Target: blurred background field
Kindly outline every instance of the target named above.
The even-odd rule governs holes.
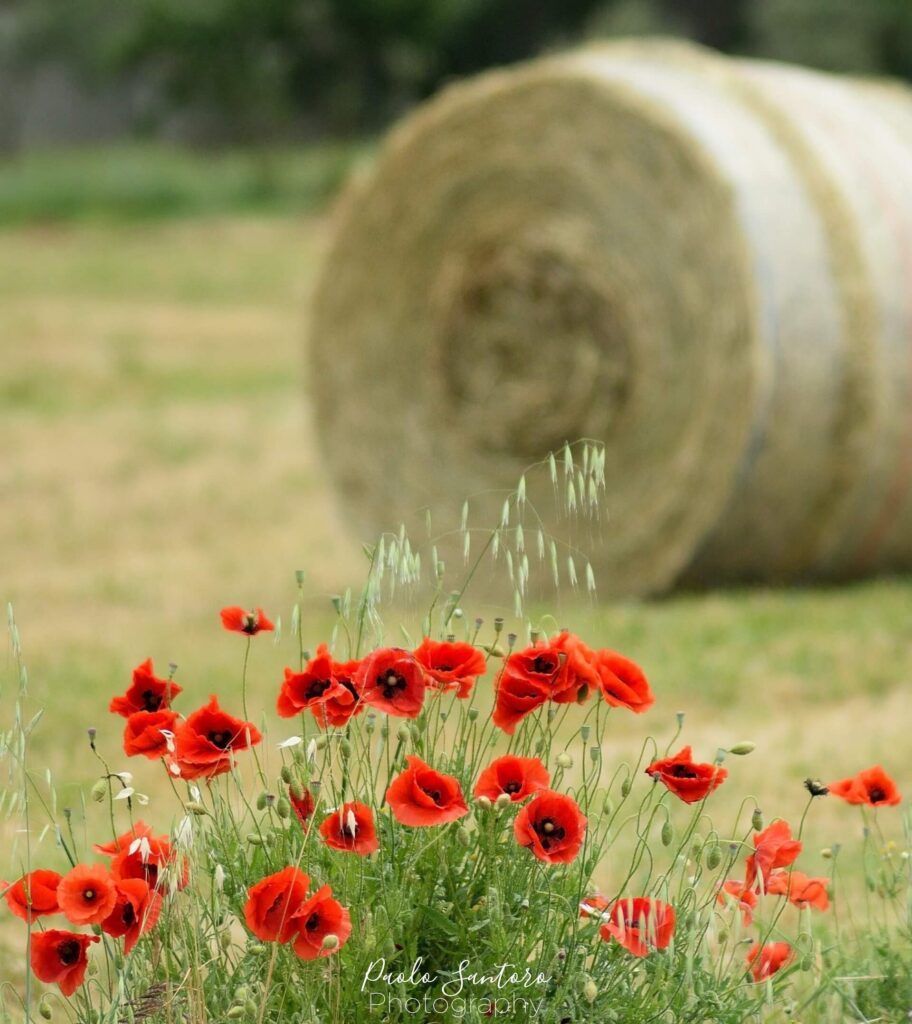
[[[251,4],[222,0],[205,8],[147,0],[106,21],[103,5],[80,0],[55,22],[56,5],[13,6],[3,13],[0,118],[0,406],[3,428],[0,486],[0,597],[14,606],[29,669],[30,707],[47,709],[34,735],[33,762],[54,775],[60,802],[81,819],[80,797],[95,774],[84,729],[96,725],[104,754],[120,769],[120,725],[105,709],[142,659],[178,663],[185,712],[213,691],[237,702],[243,644],[218,626],[218,609],[226,604],[260,605],[286,622],[284,638],[257,641],[251,666],[252,704],[271,710],[283,665],[293,663],[297,646],[287,633],[297,568],[306,570],[305,641],[315,646],[333,627],[329,596],[358,583],[363,561],[324,479],[306,397],[322,384],[307,377],[305,316],[331,223],[331,200],[348,172],[372,158],[373,142],[393,117],[452,77],[587,37],[624,31],[681,32],[730,50],[801,60],[831,69],[912,77],[912,14],[904,0],[767,0],[763,2],[475,3]],[[659,701],[648,716],[611,715],[610,753],[633,759],[647,734],[670,738],[678,710],[686,712],[684,739],[708,760],[717,748],[750,738],[758,747],[749,758],[728,760],[732,780],[713,798],[723,820],[747,793],[756,794],[768,818],[800,816],[806,774],[832,779],[880,761],[899,779],[912,780],[912,583],[902,577],[837,588],[727,591],[597,607],[557,594],[558,616],[593,644],[618,648],[644,664]],[[821,801],[809,821],[809,850],[858,840],[858,818],[843,805]],[[142,815],[164,831],[172,815],[158,765],[130,765],[153,804]],[[8,655],[1,672],[0,713],[4,726],[13,710],[16,672]],[[468,601],[466,613],[491,619],[503,609]],[[198,55],[219,51],[226,61],[208,66]],[[234,77],[247,83],[241,92],[224,88]],[[814,852],[804,869],[824,866]],[[70,116],[53,99],[68,96]]]

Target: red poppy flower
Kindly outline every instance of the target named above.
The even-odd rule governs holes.
[[[83,982],[88,964],[87,949],[91,944],[101,941],[97,936],[52,929],[34,933],[31,938],[31,966],[36,978],[47,983],[58,983],[63,996],[70,997]]]
[[[486,673],[486,660],[483,652],[469,643],[452,641],[438,642],[426,637],[422,643],[414,652],[415,658],[424,669],[428,680],[428,685],[439,691],[446,692],[455,691],[458,698],[463,699],[469,696],[478,678]]]
[[[122,851],[127,850],[132,843],[138,838],[151,837],[154,829],[139,819],[134,825],[132,830],[122,834],[109,843],[105,844],[95,844],[92,849],[97,853],[104,856],[113,857]]]
[[[785,895],[793,905],[800,908],[811,907],[823,911],[829,908],[828,886],[830,881],[824,877],[810,877],[804,873],[796,870],[777,869],[771,872],[766,882],[765,893],[773,895]]]
[[[860,772],[855,776],[832,783],[828,786],[829,792],[851,804],[875,806],[888,805],[898,805],[901,801],[901,796],[896,784],[879,764]]]
[[[646,773],[664,784],[671,792],[685,803],[690,804],[703,800],[727,779],[727,770],[717,765],[705,763],[695,763],[692,759],[692,749],[688,745],[672,757],[656,761],[646,768]]]
[[[350,912],[333,898],[331,888],[324,885],[295,911],[293,916],[298,930],[297,937],[293,944],[294,951],[301,959],[308,960],[331,955],[344,945],[351,933]],[[324,944],[327,936],[334,936],[338,941],[334,944]]]
[[[453,821],[465,815],[468,811],[458,780],[451,776],[439,773],[416,756],[410,754],[406,759],[409,766],[393,780],[386,793],[386,799],[394,816],[400,823],[410,826],[434,826]]]
[[[153,712],[142,711],[133,713],[128,717],[124,732],[123,745],[127,757],[144,756],[154,761],[168,754],[168,738],[163,734],[163,730],[173,734],[179,717],[175,712],[166,709]]]
[[[340,727],[345,726],[351,718],[361,714],[365,706],[355,680],[356,676],[361,664],[359,659],[342,663],[333,661],[333,679],[345,689],[346,694],[328,695],[322,703],[312,705],[310,709],[318,725],[326,730],[329,726]]]
[[[752,922],[752,913],[758,902],[757,894],[743,882],[735,880],[727,880],[720,889],[717,895],[717,902],[724,905],[728,902],[736,902],[741,914],[744,927],[749,927]]]
[[[223,627],[227,630],[241,633],[251,636],[263,631],[274,631],[274,625],[266,616],[261,608],[257,608],[251,611],[237,606],[222,608],[220,614]]]
[[[100,924],[113,910],[117,897],[117,893],[113,878],[108,868],[101,864],[85,865],[81,864],[76,866],[60,880],[57,891],[57,897],[61,910],[72,923],[80,925],[91,924]]]
[[[524,674],[515,671],[507,664],[498,681],[495,705],[492,720],[495,725],[509,735],[513,735],[519,722],[533,711],[542,706],[548,699],[547,692],[535,681]]]
[[[302,827],[306,830],[309,826],[309,820],[315,809],[316,804],[311,791],[308,787],[304,787],[301,797],[296,797],[293,790],[289,789],[288,797],[297,818]]]
[[[113,911],[101,924],[102,930],[114,938],[124,937],[124,955],[129,954],[141,936],[151,930],[158,921],[162,904],[162,896],[141,879],[129,878],[115,881],[117,898]]]
[[[754,835],[755,852],[746,859],[746,869],[745,886],[752,889],[759,876],[765,886],[771,870],[787,867],[794,863],[802,848],[802,842],[792,838],[790,825],[782,819],[776,819],[764,830]]]
[[[34,921],[38,917],[52,915],[60,912],[57,895],[57,889],[62,877],[56,872],[39,868],[25,875],[7,888],[4,895],[7,903],[12,912],[26,922]]]
[[[755,943],[750,949],[746,957],[749,970],[755,982],[763,981],[770,977],[792,961],[794,956],[791,946],[786,942],[781,941],[764,944],[761,948],[760,943]]]
[[[111,865],[111,872],[115,879],[122,880],[131,878],[145,880],[152,889],[160,887],[164,870],[177,864],[177,857],[167,836],[153,837],[150,832],[132,840],[114,856]],[[189,866],[187,858],[182,858],[180,874],[177,880],[177,888],[182,889],[187,885],[189,878]]]
[[[484,796],[494,801],[502,794],[507,794],[513,802],[521,802],[534,793],[548,788],[550,780],[548,771],[538,758],[507,755],[495,760],[480,774],[473,793],[475,799]]]
[[[547,789],[536,795],[519,813],[514,821],[514,834],[518,844],[531,850],[538,859],[551,863],[565,863],[574,860],[582,845],[587,825],[587,821],[576,802],[570,797]]]
[[[338,850],[352,852],[362,855],[368,855],[379,849],[372,812],[368,806],[357,802],[349,802],[326,817],[320,827],[320,833],[328,846]]]
[[[636,713],[644,713],[654,704],[655,699],[645,675],[640,667],[632,661],[613,651],[605,649],[595,652],[595,664],[599,678],[598,684],[604,699],[611,706],[624,707]]]
[[[578,637],[567,630],[563,630],[550,641],[550,649],[563,655],[564,659],[560,682],[553,698],[557,703],[567,703],[584,700],[594,692],[600,681],[596,653],[591,649]]]
[[[354,699],[353,694],[334,677],[334,661],[325,644],[321,644],[318,648],[315,656],[308,661],[303,671],[298,674],[286,667],[284,671],[284,679],[277,701],[277,712],[280,717],[289,718],[320,705],[329,699],[344,703],[352,703]]]
[[[674,907],[661,901],[643,897],[620,899],[612,908],[608,920],[600,929],[601,936],[606,942],[612,937],[636,957],[644,957],[653,950],[667,948],[674,934],[676,921]]]
[[[133,670],[131,685],[123,696],[113,698],[110,703],[109,710],[124,717],[128,717],[137,712],[157,712],[170,707],[171,701],[182,691],[182,687],[172,680],[159,678],[154,675],[152,659],[148,659]]]
[[[589,918],[593,917],[600,918],[610,909],[610,903],[607,898],[600,894],[597,894],[587,897],[579,903],[580,918]]]
[[[427,683],[423,669],[410,652],[396,648],[383,648],[375,651],[363,660],[356,674],[355,683],[365,702],[393,716],[416,718],[423,705]]]
[[[249,889],[244,911],[247,926],[253,934],[262,940],[286,943],[293,937],[299,925],[293,914],[306,898],[310,878],[296,867],[290,866],[264,878]]]
[[[261,742],[262,737],[259,731],[253,724],[231,716],[220,708],[216,696],[211,696],[209,704],[192,713],[176,728],[174,761],[182,779],[211,778],[230,770],[232,753],[246,749]]]

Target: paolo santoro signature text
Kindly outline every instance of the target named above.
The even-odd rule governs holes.
[[[418,957],[412,964],[410,970],[388,970],[386,958],[382,957],[370,962],[362,980],[361,991],[366,991],[370,985],[379,983],[389,986],[431,986],[440,984],[440,992],[447,997],[459,996],[467,987],[493,987],[500,991],[506,988],[531,988],[549,984],[552,980],[551,976],[541,973],[535,973],[528,967],[507,962],[475,969],[469,959],[462,960],[452,972],[446,972],[446,979],[441,982],[441,975],[424,970],[424,957]]]

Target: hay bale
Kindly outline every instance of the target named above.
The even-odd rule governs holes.
[[[593,558],[603,591],[641,595],[684,583],[836,577],[912,562],[912,425],[909,421],[912,357],[912,147],[895,126],[912,111],[906,97],[779,65],[731,61],[693,47],[659,42],[591,48],[493,73],[445,91],[393,131],[373,172],[346,195],[315,299],[311,342],[315,412],[329,470],[362,532],[387,527],[422,506],[453,511],[466,495],[509,486],[529,462],[566,441],[585,435],[605,441],[611,524]]]

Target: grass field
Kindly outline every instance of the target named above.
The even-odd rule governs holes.
[[[358,580],[362,560],[358,544],[347,534],[321,470],[305,394],[321,382],[308,379],[305,349],[307,304],[329,225],[317,214],[9,226],[0,233],[0,396],[4,442],[0,470],[0,596],[15,607],[29,668],[31,704],[48,709],[34,736],[34,763],[53,770],[62,802],[79,810],[79,793],[93,773],[83,730],[93,724],[113,765],[126,767],[106,701],[126,686],[132,666],[151,655],[162,669],[172,659],[187,690],[184,710],[217,688],[227,698],[239,678],[242,643],[220,630],[217,611],[224,604],[260,605],[287,620],[295,594],[294,569],[307,570],[306,636],[313,645],[327,634],[331,618],[327,596]],[[751,591],[677,597],[661,602],[563,610],[565,621],[593,643],[622,649],[645,665],[658,696],[657,710],[643,718],[614,715],[613,744],[619,756],[633,756],[648,731],[669,738],[679,709],[686,712],[685,739],[709,760],[717,747],[750,738],[758,748],[748,759],[730,758],[731,782],[718,793],[719,810],[733,808],[745,794],[756,793],[768,817],[798,818],[806,800],[800,781],[808,774],[834,779],[881,760],[909,788],[912,777],[912,622],[909,581],[896,580],[814,591]],[[821,867],[814,850],[857,836],[857,816],[831,800],[814,809],[806,871]],[[292,640],[257,643],[252,666],[254,701],[271,708],[283,665],[292,661]],[[161,788],[158,767],[136,765],[137,788],[154,793]],[[6,658],[0,708],[7,721],[13,706],[13,665]]]

